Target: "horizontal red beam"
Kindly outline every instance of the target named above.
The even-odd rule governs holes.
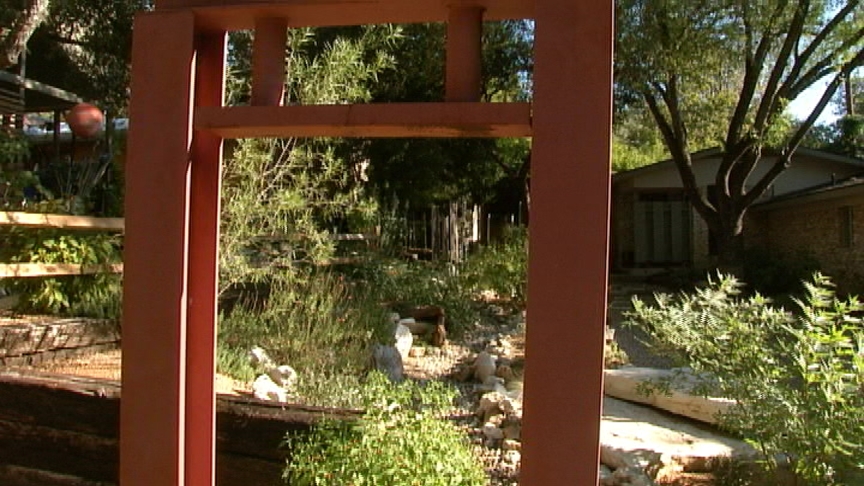
[[[290,27],[358,25],[367,24],[435,22],[443,22],[447,20],[449,5],[464,5],[479,6],[485,9],[484,20],[501,20],[534,18],[534,0],[399,0],[286,0],[271,2],[262,2],[258,0],[157,0],[157,9],[162,10],[191,8],[196,15],[196,26],[207,29],[230,30],[253,29],[256,18],[279,17],[286,19]]]
[[[381,104],[286,106],[278,107],[265,106],[213,107],[197,107],[195,113],[194,128],[214,133],[224,138],[303,137],[318,137],[467,138],[483,137],[488,138],[527,137],[532,136],[531,119],[531,107],[529,103],[451,103],[403,103]]]

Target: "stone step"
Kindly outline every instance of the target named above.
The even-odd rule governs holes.
[[[683,417],[678,417],[658,411],[650,407],[633,403],[606,396],[604,400],[601,428],[601,463],[613,468],[628,467],[643,470],[651,477],[663,476],[664,472],[685,470],[689,472],[712,472],[718,465],[729,460],[747,462],[758,460],[759,454],[754,448],[743,441],[733,438],[705,425]]]

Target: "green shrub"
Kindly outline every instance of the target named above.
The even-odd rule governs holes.
[[[800,251],[793,255],[781,255],[763,248],[750,248],[745,252],[743,264],[744,278],[754,290],[758,291],[764,295],[775,296],[800,292],[800,282],[806,279],[819,269],[819,264],[813,255],[805,250]]]
[[[440,306],[445,310],[448,333],[452,336],[459,336],[476,323],[482,317],[471,290],[457,272],[457,268],[448,263],[419,261],[408,262],[392,259],[384,259],[370,262],[357,278],[374,293],[378,302],[389,304],[392,309],[401,313],[412,307],[432,305]]]
[[[718,417],[723,426],[751,441],[764,452],[770,466],[779,458],[787,457],[802,480],[809,484],[852,484],[848,478],[864,468],[864,329],[860,318],[863,308],[855,297],[844,301],[837,298],[827,277],[816,274],[812,282],[805,284],[806,299],[795,301],[799,308],[796,315],[774,305],[759,294],[742,297],[742,284],[733,277],[721,276],[704,288],[674,296],[659,294],[653,307],[634,298],[634,311],[629,315],[630,323],[648,332],[657,353],[678,358],[679,363],[693,368],[699,383],[696,391],[706,396],[723,396],[737,401],[730,412]]]
[[[515,308],[525,308],[527,300],[528,231],[525,227],[510,227],[505,233],[504,237],[501,241],[489,246],[481,248],[476,254],[470,256],[462,270],[462,274],[468,285],[475,291],[491,290],[500,298],[508,300]]]
[[[385,309],[370,299],[366,289],[354,285],[338,275],[313,271],[282,274],[270,282],[268,297],[244,297],[229,314],[222,316],[219,328],[219,345],[228,349],[222,352],[225,357],[222,368],[232,375],[239,356],[246,356],[253,346],[259,346],[265,349],[277,364],[287,364],[295,368],[301,376],[306,373],[318,373],[326,376],[339,374],[360,375],[368,363],[370,345],[377,341],[387,341],[386,331],[391,327]]]
[[[479,461],[473,454],[464,434],[442,416],[452,404],[455,392],[439,382],[431,382],[423,386],[410,381],[392,385],[381,373],[373,373],[362,389],[361,395],[365,409],[365,415],[355,422],[337,421],[323,421],[308,435],[289,436],[287,440],[291,456],[284,474],[288,483],[294,486],[362,486],[408,485],[439,486],[479,486],[485,484],[486,478]]]
[[[25,312],[117,319],[120,315],[122,298],[122,276],[104,273],[89,275],[73,275],[57,277],[33,277],[13,279],[10,287],[13,292],[19,295],[18,311]],[[0,261],[14,263],[59,263],[99,265],[120,262],[119,240],[117,236],[101,234],[91,234],[53,229],[11,228],[3,228],[0,236],[5,244],[0,253]]]

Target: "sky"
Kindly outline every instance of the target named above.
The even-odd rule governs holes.
[[[821,97],[828,82],[827,78],[816,83],[789,104],[788,110],[798,119],[804,119],[809,115]],[[835,109],[830,103],[824,110],[816,124],[826,124],[833,123],[838,117],[835,113]]]

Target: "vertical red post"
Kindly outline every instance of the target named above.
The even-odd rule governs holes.
[[[287,39],[287,23],[285,19],[275,18],[262,18],[256,20],[253,47],[251,102],[252,106],[281,106],[284,96],[285,72],[285,51]]]
[[[465,6],[451,5],[449,9],[447,28],[446,53],[446,80],[445,84],[446,96],[446,101],[467,102],[479,101],[482,87],[482,30],[483,8],[475,6]]]
[[[524,486],[569,485],[585,486],[598,484],[599,435],[602,401],[604,332],[606,308],[610,169],[613,20],[613,1],[536,0],[534,103],[531,188],[532,194],[530,241],[524,425],[521,482]]]
[[[218,283],[218,257],[221,169],[223,141],[217,136],[203,132],[196,132],[193,137],[191,163],[191,183],[190,206],[195,209],[190,212],[188,282],[186,412],[186,486],[213,486],[215,482],[215,378],[216,326]],[[200,34],[196,39],[197,59],[195,98],[195,106],[223,106],[224,94],[224,68],[227,36],[225,32]]]
[[[194,47],[194,16],[190,11],[143,13],[136,18],[134,32],[130,116],[133,121],[130,128],[126,172],[126,212],[124,298],[122,337],[122,389],[120,435],[120,483],[124,486],[165,486],[182,484],[184,478],[187,281],[188,190],[189,160],[192,126]]]

